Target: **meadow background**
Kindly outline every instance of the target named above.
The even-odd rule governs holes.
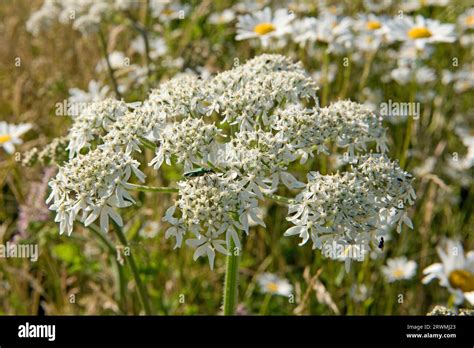
[[[344,272],[344,263],[326,259],[309,247],[298,247],[299,239],[281,236],[290,225],[285,219],[288,211],[284,206],[267,203],[266,228],[253,227],[250,235],[242,240],[243,249],[240,270],[238,314],[307,315],[424,315],[436,305],[451,305],[449,292],[435,281],[427,285],[421,283],[423,268],[439,260],[435,248],[446,237],[462,241],[465,251],[474,249],[474,190],[472,184],[472,167],[460,172],[452,166],[453,157],[466,157],[468,150],[456,128],[472,134],[474,123],[473,86],[462,91],[454,89],[454,82],[442,82],[442,70],[453,69],[452,58],[457,56],[460,66],[473,66],[473,44],[465,46],[458,43],[433,45],[434,53],[423,62],[435,71],[437,79],[425,84],[402,84],[383,80],[382,76],[396,67],[396,47],[377,53],[368,67],[366,55],[356,52],[331,55],[325,65],[321,49],[307,50],[289,41],[282,48],[254,46],[249,40],[235,41],[236,20],[219,24],[209,23],[210,16],[236,5],[233,1],[186,1],[189,8],[184,18],[168,22],[147,16],[144,5],[136,14],[136,19],[165,40],[167,52],[152,60],[156,68],[145,82],[129,84],[122,94],[126,101],[144,100],[150,88],[182,71],[213,74],[231,68],[237,58],[241,63],[263,52],[279,53],[302,61],[306,70],[325,83],[319,94],[321,103],[347,98],[360,102],[395,100],[405,102],[415,99],[421,103],[421,118],[414,121],[410,149],[404,152],[403,141],[407,122],[383,122],[388,129],[390,157],[396,159],[407,158],[407,170],[415,175],[416,202],[409,212],[415,229],[405,228],[400,235],[393,228],[378,258],[353,263],[349,273]],[[77,226],[71,236],[60,235],[44,201],[48,194],[47,179],[55,173],[56,166],[22,167],[18,157],[0,150],[0,242],[38,243],[40,254],[37,263],[26,259],[0,259],[0,315],[37,314],[141,314],[142,310],[129,269],[118,262],[114,246],[121,245],[112,234],[107,236],[109,245],[91,231]],[[113,86],[106,72],[96,72],[96,65],[104,56],[98,35],[85,36],[70,27],[56,22],[36,36],[26,31],[26,22],[43,1],[3,0],[0,6],[0,120],[12,123],[30,122],[34,127],[23,137],[24,143],[16,148],[20,153],[36,146],[40,147],[65,134],[71,123],[68,118],[55,116],[56,104],[69,99],[71,87],[87,90],[91,79],[109,87],[109,95],[113,95]],[[138,205],[124,210],[125,230],[141,276],[151,299],[153,313],[166,315],[219,314],[221,304],[224,258],[217,258],[214,271],[210,271],[206,260],[192,261],[193,251],[185,247],[173,251],[173,242],[164,238],[166,224],[160,220],[171,203],[172,196],[140,193]],[[145,56],[132,52],[130,43],[138,34],[126,16],[115,12],[102,26],[106,36],[107,52],[120,51],[130,58],[131,64],[145,65]],[[369,11],[363,1],[301,2],[262,2],[262,6],[294,9],[296,14],[315,15],[323,3],[346,17]],[[416,274],[412,279],[388,283],[381,270],[387,259],[404,255],[418,264]],[[294,287],[295,302],[276,294],[270,297],[260,291],[257,280],[263,272],[270,272],[288,280]],[[452,1],[445,6],[420,7],[415,13],[453,24],[469,7],[469,1]],[[328,173],[336,170],[336,159],[314,163],[312,169]],[[162,172],[164,182],[179,179],[180,174],[167,167]],[[383,13],[397,15],[399,3],[395,2]],[[326,67],[331,74],[330,82],[320,76]],[[360,298],[354,294],[362,285],[366,291]],[[343,59],[349,57],[350,68],[343,65]],[[146,159],[151,160],[153,153],[147,150]],[[321,100],[322,93],[327,93],[327,100]],[[22,65],[14,65],[19,56]],[[397,301],[402,293],[404,302]]]

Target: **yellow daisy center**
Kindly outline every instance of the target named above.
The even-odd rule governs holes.
[[[268,291],[273,293],[278,291],[278,287],[279,288],[277,284],[272,282],[271,282],[267,284],[266,287]]]
[[[465,21],[465,24],[469,26],[473,26],[474,24],[474,15],[470,15],[472,16],[468,16]]]
[[[376,21],[369,21],[367,24],[367,29],[370,30],[375,30],[380,29],[382,25],[381,24],[380,22]]]
[[[428,28],[424,27],[414,27],[408,31],[408,35],[412,40],[423,38],[428,38],[432,36],[432,33]]]
[[[254,32],[258,34],[259,35],[265,35],[276,30],[276,27],[271,23],[259,23],[261,24],[257,24],[254,28]]]
[[[5,135],[0,135],[0,144],[6,143],[6,142],[10,141],[12,137],[10,137],[12,136],[7,134]]]
[[[397,278],[401,278],[403,277],[405,273],[403,269],[401,268],[397,268],[395,269],[394,269],[392,274],[393,276],[393,277]]]
[[[464,292],[469,292],[474,291],[474,274],[473,274],[468,271],[460,269],[456,269],[458,270],[454,270],[450,273],[448,278],[449,282],[453,288],[462,290]]]

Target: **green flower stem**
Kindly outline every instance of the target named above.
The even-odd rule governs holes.
[[[267,293],[265,296],[264,300],[261,306],[260,312],[261,313],[259,314],[263,316],[267,314],[269,305],[272,295],[271,293]]]
[[[105,36],[102,30],[103,29],[99,29],[99,38],[100,46],[102,50],[102,53],[106,62],[109,77],[112,83],[116,97],[116,98],[121,100],[122,96],[119,90],[117,81],[116,80],[113,69],[112,68],[108,54],[107,45],[107,40],[106,42]]]
[[[413,115],[408,115],[407,123],[406,127],[405,136],[403,140],[402,148],[400,156],[400,166],[403,170],[404,169],[406,168],[407,158],[411,140],[413,124]],[[416,102],[415,101],[415,92],[414,91],[416,87],[414,87],[414,83],[412,81],[412,93],[411,93],[409,102],[412,103]]]
[[[351,77],[352,63],[352,57],[350,56],[348,57],[344,57],[343,62],[343,68],[344,68],[342,85],[341,86],[339,96],[338,98],[341,100],[346,99],[346,96],[349,89],[349,86],[351,82],[350,77]],[[346,67],[345,63],[345,60],[347,59],[348,64]]]
[[[148,192],[172,193],[178,193],[180,189],[173,187],[159,187],[143,185],[135,184],[127,184],[128,188],[139,191]],[[288,205],[294,201],[292,199],[282,196],[274,194],[270,194],[264,193],[264,197],[271,200],[281,204]]]
[[[408,117],[406,129],[405,136],[401,153],[400,164],[401,169],[405,169],[407,160],[407,156],[410,144],[412,132],[413,122],[412,116],[410,114]]]
[[[363,90],[366,84],[367,80],[369,76],[370,69],[376,53],[377,52],[376,50],[368,53],[366,56],[365,62],[362,74],[360,79],[359,86],[359,91]]]
[[[158,187],[142,185],[134,184],[127,184],[127,187],[138,191],[149,192],[153,192],[170,193],[174,193],[179,192],[179,188],[169,187]]]
[[[224,294],[223,309],[224,315],[234,315],[236,307],[237,300],[238,286],[238,274],[239,260],[240,250],[235,250],[235,244],[231,239],[230,248],[230,255],[227,255],[226,265],[226,269],[224,287]]]
[[[227,256],[226,265],[226,269],[224,285],[224,292],[223,309],[224,315],[234,315],[237,301],[238,284],[239,250],[235,250],[235,245],[233,241],[230,242],[230,255]],[[133,257],[130,254],[129,259],[130,259],[129,263],[140,293],[140,297],[147,313],[149,315],[148,298],[144,288],[139,277]],[[173,193],[179,192],[179,188],[167,187],[158,187],[134,184],[128,184],[128,187],[139,191],[150,192]],[[264,194],[265,197],[278,203],[288,205],[292,203],[292,199],[274,194]],[[126,246],[128,245],[125,237],[121,229],[117,225],[116,227],[117,235],[122,243]]]
[[[413,115],[408,115],[408,118],[406,128],[405,135],[400,156],[400,166],[402,169],[406,169],[407,159],[412,135],[413,121]],[[415,78],[412,78],[410,85],[410,91],[409,100],[411,106],[416,101],[416,83]],[[417,65],[419,65],[419,59],[418,54],[415,63]]]
[[[329,54],[327,46],[323,54],[323,84],[322,99],[321,103],[323,107],[327,106],[328,102],[329,90]]]
[[[116,255],[116,249],[114,245],[106,235],[102,232],[100,230],[94,223],[86,227],[98,238],[98,239],[102,241],[109,251],[111,258],[115,260],[117,272],[116,276],[118,284],[118,300],[121,305],[122,309],[125,313],[125,307],[126,309],[125,303],[126,283],[124,273],[121,265],[118,261]]]
[[[127,262],[130,267],[133,276],[137,286],[140,300],[147,315],[151,315],[151,309],[148,295],[145,287],[142,282],[132,252],[126,258]],[[119,240],[125,247],[129,247],[128,242],[124,233],[123,234],[123,229],[114,222],[115,231],[117,236]]]
[[[293,201],[292,199],[282,196],[274,194],[268,194],[264,193],[263,196],[271,200],[284,205],[288,205],[292,203]]]
[[[147,75],[149,79],[151,76],[151,68],[150,47],[148,33],[148,26],[150,10],[150,6],[149,1],[145,1],[145,8],[144,17],[142,20],[143,24],[137,19],[133,15],[129,10],[125,10],[125,14],[132,26],[138,33],[142,38],[144,42],[145,50],[144,55],[145,61],[145,65],[147,69]],[[148,81],[145,83],[147,84],[150,82]]]
[[[154,150],[156,149],[156,145],[153,142],[146,139],[142,137],[143,138],[140,138],[141,143],[147,148],[152,149],[150,150]]]

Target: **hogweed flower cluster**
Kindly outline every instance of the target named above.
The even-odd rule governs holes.
[[[155,148],[155,158],[147,165],[162,171],[163,162],[184,171],[183,179],[174,187],[154,191],[179,193],[173,206],[168,209],[163,220],[170,224],[165,237],[174,237],[178,248],[184,243],[195,249],[194,257],[207,256],[212,269],[216,252],[229,255],[232,246],[239,248],[241,232],[248,234],[251,224],[265,226],[260,213],[262,200],[272,199],[289,204],[289,220],[293,225],[284,235],[300,235],[303,245],[309,240],[328,257],[347,261],[354,252],[365,255],[387,220],[394,221],[399,232],[403,223],[412,226],[406,209],[414,203],[415,194],[411,185],[412,176],[387,157],[386,134],[379,117],[353,101],[341,101],[320,108],[316,95],[318,88],[300,64],[282,56],[264,54],[205,81],[187,73],[179,75],[150,92],[148,99],[139,105],[110,100],[93,103],[78,116],[68,134],[70,160],[61,167],[57,176],[50,183],[52,193],[49,199],[61,232],[72,233],[74,220],[81,220],[86,226],[99,218],[102,231],[108,231],[109,217],[121,226],[122,219],[115,209],[127,207],[135,202],[128,190],[139,187],[130,182],[132,172],[142,182],[146,177],[139,168],[140,163],[133,157],[145,146]],[[302,175],[293,169],[296,162],[304,163],[315,156],[328,155],[335,148],[346,149],[351,171],[325,174],[309,172],[306,183],[301,182]],[[282,184],[291,190],[302,190],[293,199],[276,195]],[[326,251],[337,246],[343,246],[343,254]]]
[[[81,151],[84,147],[89,147],[91,146],[90,142],[95,139],[106,130],[113,123],[120,117],[124,116],[127,112],[128,108],[125,102],[111,99],[105,99],[104,101],[94,102],[89,105],[74,118],[74,122],[69,132],[69,144],[67,148],[69,151],[69,157],[72,158]]]
[[[32,166],[37,163],[41,163],[43,165],[60,165],[64,162],[68,160],[69,156],[66,154],[68,153],[67,148],[69,144],[69,140],[67,136],[63,136],[54,139],[49,143],[42,148],[34,147],[29,150],[23,154],[22,164],[25,166]]]
[[[169,222],[172,226],[166,233],[166,237],[174,236],[176,240],[176,247],[180,247],[185,234],[191,233],[195,238],[187,239],[186,243],[196,249],[194,259],[207,254],[212,270],[216,251],[228,255],[231,251],[227,247],[233,242],[236,248],[241,248],[238,231],[249,233],[249,217],[263,226],[265,226],[258,216],[258,202],[255,194],[243,188],[235,179],[235,175],[225,175],[215,173],[194,178],[190,180],[185,180],[178,182],[179,192],[179,197],[174,206],[168,209],[164,221]],[[179,219],[173,216],[178,209],[180,215]]]
[[[164,161],[166,164],[171,165],[171,159],[175,157],[175,163],[184,164],[184,170],[188,171],[192,169],[194,163],[198,164],[203,163],[207,163],[210,155],[213,151],[213,147],[217,145],[216,140],[221,131],[213,124],[206,124],[203,119],[187,118],[180,122],[171,123],[158,135],[160,144],[155,158],[150,163],[155,169],[159,169]]]
[[[104,231],[108,230],[110,216],[118,225],[123,226],[122,218],[113,208],[122,208],[130,206],[135,202],[127,190],[127,185],[132,173],[141,181],[144,181],[144,175],[138,168],[139,162],[131,158],[128,154],[105,147],[99,147],[84,155],[79,155],[62,166],[54,179],[50,181],[51,193],[46,202],[53,202],[49,209],[56,211],[56,217],[55,221],[60,223],[60,234],[66,232],[71,235],[73,228],[73,223],[77,218],[87,226],[100,217],[100,226]]]
[[[411,175],[402,170],[384,155],[368,154],[358,158],[352,172],[338,173],[330,175],[323,175],[318,172],[309,172],[308,177],[308,182],[304,190],[296,196],[294,202],[290,204],[288,220],[295,225],[285,232],[285,236],[299,235],[302,240],[300,245],[305,244],[310,238],[313,244],[313,249],[322,249],[325,256],[336,259],[344,259],[347,264],[354,259],[360,260],[369,248],[378,231],[384,227],[386,221],[390,220],[396,225],[399,233],[403,222],[413,229],[412,224],[404,208],[414,203],[415,193],[411,185]]]

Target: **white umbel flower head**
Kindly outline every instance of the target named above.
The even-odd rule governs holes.
[[[203,90],[205,95],[210,96],[208,112],[217,112],[224,117],[223,122],[240,125],[240,129],[247,130],[253,130],[257,122],[261,122],[265,125],[268,121],[269,114],[275,107],[284,101],[296,103],[306,101],[313,101],[317,103],[316,93],[318,89],[315,83],[305,71],[301,63],[294,63],[288,58],[278,55],[263,54],[231,70],[219,74],[207,84]]]
[[[131,171],[143,182],[145,176],[138,169],[138,162],[132,158],[143,146],[155,148],[156,155],[149,164],[159,171],[163,163],[184,167],[184,179],[177,183],[178,198],[163,219],[170,224],[165,236],[175,238],[177,248],[185,243],[195,249],[194,257],[207,256],[212,269],[217,253],[230,254],[232,245],[240,249],[240,232],[249,233],[250,225],[264,225],[257,202],[271,195],[273,199],[289,204],[289,219],[294,225],[284,235],[300,235],[303,245],[311,238],[314,248],[321,249],[330,258],[345,261],[348,268],[352,259],[362,260],[368,252],[378,230],[390,220],[401,230],[403,222],[413,228],[406,209],[413,204],[415,194],[411,185],[412,178],[385,155],[387,148],[385,131],[376,115],[361,105],[350,101],[340,101],[323,108],[319,107],[316,95],[318,88],[301,64],[279,55],[264,54],[204,81],[193,74],[181,74],[152,90],[147,100],[140,104],[108,100],[92,104],[75,120],[68,136],[71,158],[52,181],[51,209],[56,212],[61,232],[71,233],[76,218],[88,225],[100,217],[101,229],[108,230],[109,216],[119,224],[123,223],[115,210],[132,204],[133,200],[128,191]],[[311,171],[305,184],[302,177],[292,173],[293,164],[299,159],[303,162],[315,153],[327,155],[333,146],[346,149],[353,171],[326,175]],[[291,191],[303,189],[294,199],[272,195],[283,185]],[[365,154],[371,148],[379,153]]]
[[[160,134],[158,139],[160,143],[155,157],[149,164],[158,170],[164,162],[170,166],[173,158],[180,164],[184,164],[184,171],[192,170],[193,164],[204,164],[208,162],[211,153],[216,145],[216,137],[222,132],[213,124],[205,124],[204,119],[187,118],[180,122],[173,123],[164,128]]]
[[[371,154],[359,157],[353,165],[353,171],[341,174],[323,175],[317,172],[308,173],[308,182],[305,189],[298,195],[290,206],[288,220],[295,225],[285,232],[285,236],[299,235],[302,240],[300,245],[305,244],[310,238],[313,244],[313,248],[322,249],[325,256],[334,259],[345,260],[347,268],[351,259],[363,260],[370,244],[372,237],[388,218],[392,218],[400,233],[403,222],[413,229],[412,224],[404,208],[414,203],[415,194],[411,184],[411,175],[400,169],[396,163],[392,162],[384,155],[375,155]]]
[[[83,148],[90,148],[92,140],[99,138],[97,136],[104,134],[107,129],[119,118],[123,116],[128,112],[128,108],[125,102],[112,99],[105,99],[105,100],[91,103],[85,108],[75,117],[73,118],[74,122],[72,127],[70,128],[68,137],[70,142],[68,147],[70,159],[78,154]]]
[[[128,192],[128,181],[133,173],[140,181],[144,181],[145,175],[138,169],[139,163],[123,152],[116,152],[106,147],[101,147],[89,152],[85,155],[79,155],[60,167],[58,174],[48,183],[52,191],[46,203],[52,202],[50,209],[56,212],[55,221],[60,223],[60,234],[66,232],[71,235],[73,228],[73,223],[77,218],[87,226],[99,218],[101,228],[104,232],[108,231],[110,216],[119,226],[124,225],[120,216],[114,208],[123,208],[131,205],[135,202]]]
[[[261,221],[258,215],[258,207],[255,195],[242,189],[235,180],[235,175],[224,176],[220,174],[209,173],[204,175],[188,179],[178,182],[179,192],[179,198],[166,214],[164,221],[169,222],[172,226],[166,233],[166,237],[174,236],[177,242],[176,246],[180,248],[184,235],[191,232],[192,238],[187,238],[186,244],[196,249],[194,256],[195,259],[205,254],[208,258],[212,269],[216,251],[225,254],[234,251],[229,249],[232,244],[241,249],[239,231],[249,232],[249,214],[254,221]],[[179,217],[175,217],[176,212]]]
[[[375,143],[379,152],[387,152],[386,137],[386,132],[377,116],[363,105],[346,100],[333,103],[329,107],[309,109],[303,107],[299,104],[290,104],[284,109],[277,110],[271,120],[271,127],[277,131],[277,137],[282,138],[301,154],[303,154],[303,162],[313,152],[316,144],[318,153],[329,154],[327,143],[333,140],[340,148],[347,148],[349,156],[354,156],[356,150],[366,150],[369,143]]]

